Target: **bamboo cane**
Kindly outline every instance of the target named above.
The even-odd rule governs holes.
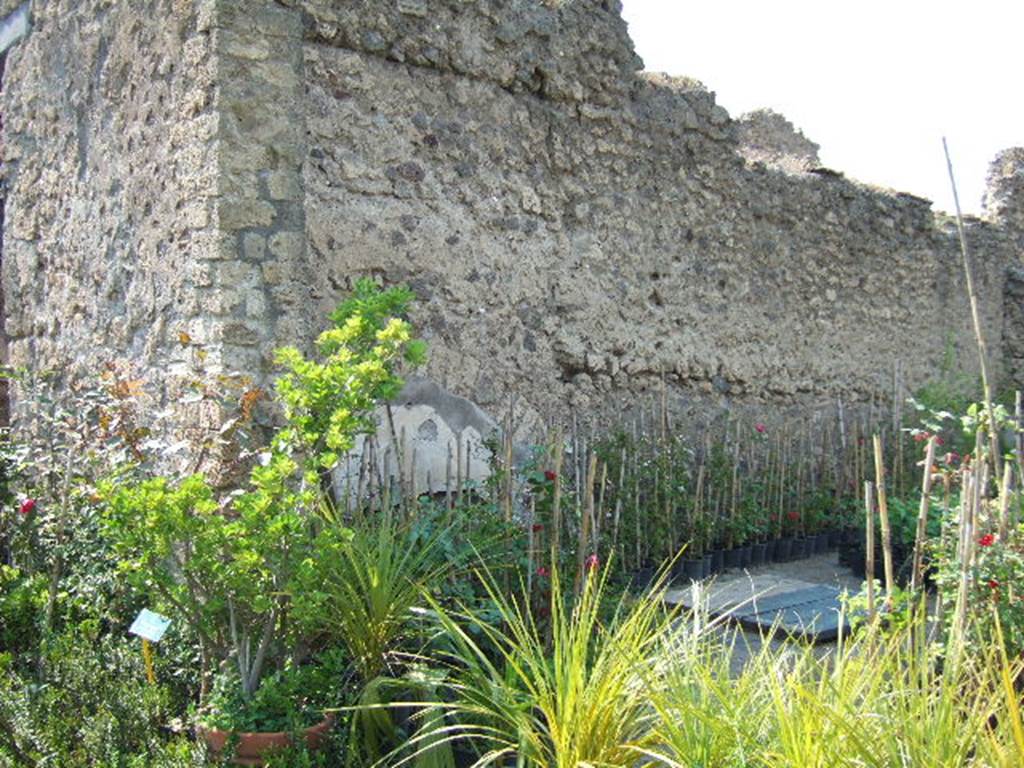
[[[873,486],[870,480],[864,482],[864,493],[866,520],[865,560],[865,568],[868,609],[868,621],[873,621],[876,615],[875,594],[874,584],[875,580],[875,548],[874,525],[874,501]]]
[[[593,538],[596,546],[601,537],[603,512],[604,508],[608,469],[607,462],[601,462],[600,480],[598,486],[598,498],[596,503],[594,520],[592,520],[593,532]]]
[[[467,503],[472,503],[473,500],[472,495],[471,480],[472,482],[471,467],[472,456],[471,443],[471,439],[467,435],[465,450],[465,481],[467,486],[466,489],[466,499]]]
[[[1011,463],[1007,462],[1004,468],[1004,474],[1000,494],[1000,502],[998,532],[1000,542],[1006,542],[1009,535],[1009,508],[1013,475],[1013,468]]]
[[[917,523],[911,580],[911,591],[915,592],[922,586],[923,568],[923,555],[927,532],[927,524],[933,475],[933,466],[935,455],[936,439],[933,435],[928,441],[925,458],[918,518]]]
[[[623,497],[625,489],[626,452],[626,448],[624,445],[620,451],[620,460],[618,482],[616,488],[616,496],[613,516],[612,551],[618,552],[620,523],[623,504]],[[620,560],[625,567],[625,562],[624,551],[620,555]]]
[[[988,351],[981,324],[978,302],[973,279],[971,264],[952,164],[946,139],[944,136],[942,140],[954,200],[957,226],[972,319],[978,353],[985,402],[989,420],[989,441],[993,464],[997,478],[1002,477],[1001,458],[998,447],[998,429],[994,411],[990,382],[987,365]]]
[[[455,508],[461,507],[463,486],[463,477],[462,473],[463,461],[463,454],[462,431],[456,437],[456,468]]]
[[[513,455],[513,449],[511,413],[506,431],[505,471],[506,469],[504,506],[505,508],[505,519],[506,523],[511,523],[513,514],[514,478]]]
[[[451,485],[452,481],[452,471],[453,451],[450,439],[447,446],[445,486],[445,506],[447,511],[451,512],[453,508],[453,497]]]
[[[535,499],[531,494],[530,501],[530,512],[529,521],[527,527],[528,534],[527,565],[527,580],[526,589],[528,602],[532,597],[533,576],[535,567],[535,536],[534,529],[536,521],[536,506]]]
[[[589,458],[584,495],[584,509],[579,534],[577,549],[578,566],[575,593],[580,594],[586,567],[587,559],[591,552],[591,527],[590,523],[594,514],[594,503],[595,479],[597,472],[597,454],[591,450]]]
[[[876,470],[876,488],[878,508],[880,518],[887,603],[892,600],[895,584],[891,544],[891,532],[888,514],[885,484],[885,470],[883,458],[881,438],[876,434],[874,438],[874,446]]]
[[[561,517],[561,487],[562,469],[564,454],[564,445],[561,430],[556,430],[554,441],[552,449],[554,453],[553,461],[554,465],[553,471],[555,476],[554,482],[552,506],[551,549],[551,564],[552,572],[557,566],[559,561],[560,547]]]
[[[1024,488],[1024,430],[1022,430],[1022,419],[1024,408],[1022,404],[1022,392],[1017,390],[1015,396],[1015,452],[1017,467],[1017,489]],[[1016,529],[1020,518],[1022,501],[1024,503],[1024,494],[1017,492],[1017,503],[1013,509],[1011,521],[1011,528]]]
[[[390,517],[391,511],[392,483],[392,476],[390,471],[391,455],[392,446],[389,445],[385,447],[382,462],[382,471],[381,502],[382,511]]]

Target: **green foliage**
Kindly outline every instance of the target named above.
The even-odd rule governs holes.
[[[321,473],[334,465],[340,452],[350,449],[357,434],[373,428],[372,413],[381,398],[394,396],[400,387],[399,364],[422,360],[422,346],[412,340],[409,323],[392,315],[404,312],[413,295],[401,287],[382,291],[364,280],[332,316],[334,327],[324,332],[316,343],[321,360],[307,360],[295,349],[279,350],[278,361],[286,369],[276,385],[286,422],[250,472],[247,485],[218,498],[206,477],[196,474],[178,481],[162,477],[130,482],[117,478],[103,489],[108,501],[104,532],[114,544],[125,572],[134,576],[139,587],[150,588],[164,607],[198,636],[206,672],[215,658],[231,657],[238,670],[241,695],[248,700],[257,690],[268,662],[296,645],[301,624],[289,621],[290,616],[308,617],[316,613],[307,603],[319,604],[324,594],[322,585],[331,578],[332,559],[350,536],[325,510],[330,508],[321,491]]]
[[[28,575],[13,566],[0,565],[0,649],[9,653],[28,653],[36,647],[40,628],[38,624],[46,601],[46,579],[40,574]]]
[[[18,758],[17,765],[100,766],[131,768],[192,765],[191,748],[183,736],[168,736],[167,725],[174,701],[168,687],[147,685],[138,642],[99,634],[99,624],[88,623],[49,638],[43,649],[47,676],[45,684],[38,684],[33,671],[9,658],[0,662],[0,765],[4,765],[4,755]]]
[[[1011,658],[1024,657],[1024,525],[1010,532],[1005,541],[993,533],[976,532],[976,557],[968,572],[972,587],[967,596],[966,611],[969,619],[965,641],[974,649],[990,647],[999,627],[998,634],[1006,644],[1005,650]],[[936,542],[937,584],[944,607],[944,615],[950,624],[956,612],[957,592],[961,577],[960,558],[957,549],[957,529],[954,521],[950,521],[944,537]]]
[[[425,344],[412,338],[411,326],[403,317],[415,295],[403,286],[382,291],[370,280],[364,279],[357,282],[352,296],[343,302],[331,315],[333,327],[321,334],[315,343],[321,360],[307,360],[296,348],[288,347],[277,350],[276,361],[286,372],[277,380],[276,389],[288,424],[274,439],[274,447],[283,451],[286,446],[303,451],[307,457],[306,470],[314,472],[332,467],[344,453],[353,448],[355,435],[374,430],[373,411],[378,403],[395,398],[403,385],[397,371],[399,364],[421,365],[425,358]]]
[[[985,651],[939,666],[927,635],[923,611],[900,629],[884,631],[879,623],[865,628],[854,638],[844,638],[823,658],[810,645],[764,642],[739,670],[729,663],[736,637],[727,633],[685,634],[672,649],[673,661],[652,700],[658,712],[655,764],[708,768],[751,766],[779,768],[856,768],[989,766],[996,764],[976,759],[980,749],[987,747],[990,734],[1004,749],[1010,724],[999,716],[1001,734],[991,734],[989,717],[1001,707],[1001,673],[1015,674],[1017,669]]]
[[[267,676],[249,700],[241,695],[242,687],[236,670],[229,670],[218,675],[201,717],[204,727],[243,732],[269,732],[302,730],[323,721],[326,711],[348,704],[351,694],[345,683],[348,676],[349,661],[346,655],[336,649],[322,654],[316,659],[300,665],[288,664]]]
[[[671,633],[672,615],[664,610],[659,591],[634,602],[622,597],[607,624],[601,620],[607,572],[588,571],[579,600],[571,601],[563,591],[557,570],[552,574],[550,643],[531,613],[519,602],[505,597],[492,577],[482,576],[501,612],[502,624],[496,626],[473,610],[450,611],[435,603],[434,610],[454,650],[442,656],[448,662],[452,702],[443,704],[453,725],[442,737],[469,743],[480,757],[478,765],[501,764],[513,758],[523,766],[631,765],[654,743],[646,677],[657,666],[664,636]]]
[[[338,641],[345,647],[362,682],[368,683],[390,667],[396,653],[415,630],[413,609],[421,600],[421,593],[438,581],[443,569],[434,556],[437,538],[415,540],[407,527],[397,524],[386,511],[377,519],[360,524],[343,535],[328,533],[318,538],[318,551],[308,560],[299,576],[298,589],[303,595],[302,611],[296,611],[296,619],[327,641]]]

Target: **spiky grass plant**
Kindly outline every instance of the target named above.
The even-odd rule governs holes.
[[[917,768],[998,767],[1021,764],[1015,735],[1021,730],[1019,697],[1011,682],[1016,669],[996,654],[976,655],[948,652],[941,656],[927,640],[924,615],[908,627],[885,635],[878,624],[868,625],[854,639],[844,638],[824,657],[811,646],[789,641],[779,644],[766,641],[737,674],[729,665],[735,638],[705,634],[673,652],[674,665],[651,692],[657,712],[656,762],[676,768]]]
[[[566,768],[633,765],[649,753],[654,741],[656,712],[651,703],[649,677],[662,661],[664,640],[673,634],[674,613],[666,609],[662,599],[665,582],[663,575],[650,592],[638,598],[622,597],[609,608],[606,581],[609,570],[585,570],[580,597],[572,599],[555,569],[551,575],[550,624],[546,629],[524,605],[506,597],[488,572],[479,574],[501,620],[497,625],[475,610],[450,611],[435,603],[433,607],[452,647],[443,656],[451,679],[446,738],[468,744],[477,755],[474,766],[515,764],[524,768]]]

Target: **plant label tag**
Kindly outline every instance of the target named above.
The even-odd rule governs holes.
[[[129,633],[140,637],[151,642],[156,643],[160,641],[171,624],[171,620],[147,609],[142,609],[129,629]]]

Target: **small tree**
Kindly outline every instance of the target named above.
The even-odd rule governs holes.
[[[352,295],[331,315],[332,326],[316,340],[317,359],[308,359],[291,346],[279,350],[275,359],[284,370],[275,387],[285,421],[251,471],[245,486],[218,496],[204,475],[198,473],[180,480],[158,477],[139,482],[109,484],[106,530],[121,555],[125,572],[157,593],[170,611],[194,630],[200,643],[205,678],[214,657],[231,658],[238,668],[244,698],[256,692],[270,656],[296,646],[300,639],[289,616],[304,595],[297,587],[322,562],[323,536],[335,541],[347,532],[321,514],[324,503],[320,480],[354,444],[356,436],[375,429],[374,410],[381,401],[396,396],[401,387],[400,367],[422,363],[425,345],[415,340],[404,314],[414,294],[402,287],[380,290],[369,279],[358,282]]]

